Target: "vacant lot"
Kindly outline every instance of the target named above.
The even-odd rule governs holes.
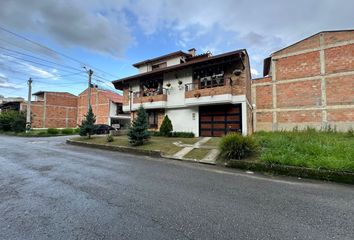
[[[309,131],[279,132],[259,132],[254,134],[253,136],[258,143],[259,147],[258,151],[254,158],[257,161],[273,164],[277,164],[306,167],[310,168],[334,170],[346,171],[350,171],[354,172],[354,136],[349,133],[321,132],[310,130]],[[205,145],[217,147],[220,141],[220,138],[213,138]]]

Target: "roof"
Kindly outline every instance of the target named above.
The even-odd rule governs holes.
[[[123,101],[123,96],[120,95],[111,91],[105,90],[99,90],[102,91],[103,94],[113,102],[118,103],[122,103]]]
[[[242,49],[234,51],[233,51],[221,54],[206,58],[195,59],[195,60],[185,62],[185,63],[178,64],[163,68],[152,71],[142,73],[112,81],[113,84],[119,83],[121,82],[133,80],[142,77],[151,76],[174,70],[176,70],[192,66],[199,63],[203,63],[214,60],[221,59],[225,57],[226,57],[243,53],[247,54],[247,53],[246,49]]]
[[[158,61],[161,60],[175,56],[192,56],[188,53],[186,53],[182,51],[177,51],[175,52],[174,52],[164,55],[154,58],[145,60],[137,63],[133,64],[134,67],[138,67],[145,64]]]
[[[285,49],[289,48],[303,41],[311,38],[317,35],[325,33],[342,32],[354,31],[354,29],[350,29],[346,30],[332,30],[322,31],[309,36],[309,37],[302,39],[292,44],[278,50],[272,53],[271,55],[273,55],[279,52],[284,50]]]
[[[71,95],[77,97],[77,96],[68,92],[63,92],[49,91],[38,91],[32,94],[32,95],[36,96],[41,95],[45,93],[59,93],[63,94],[63,93]]]

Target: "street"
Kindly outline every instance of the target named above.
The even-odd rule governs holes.
[[[0,239],[185,239],[341,239],[354,239],[354,186],[348,185],[292,178],[267,176],[231,169],[185,162],[140,156],[73,146],[65,144],[66,137],[27,138],[0,136]]]

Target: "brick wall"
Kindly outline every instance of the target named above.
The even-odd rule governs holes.
[[[102,90],[99,90],[95,88],[91,88],[91,104],[92,110],[96,117],[96,123],[99,124],[109,124],[110,103],[110,99],[105,95],[104,94]],[[87,88],[85,91],[80,94],[79,93],[78,106],[78,111],[77,124],[81,124],[82,120],[85,119],[85,115],[87,114],[88,108],[87,110],[88,97]]]
[[[77,97],[73,95],[68,93],[54,92],[44,92],[41,96],[43,100],[39,101],[31,101],[31,120],[33,128],[72,128],[76,127],[77,111]],[[25,110],[27,109],[27,105],[23,103],[22,109]]]
[[[340,32],[324,32],[313,36],[272,54],[272,76],[254,80],[252,83],[252,102],[256,104],[256,108],[254,112],[255,123],[254,124],[257,131],[262,130],[280,130],[285,129],[290,130],[295,127],[303,128],[307,126],[312,126],[318,128],[330,125],[335,127],[339,130],[346,130],[354,126],[354,31],[344,31]]]

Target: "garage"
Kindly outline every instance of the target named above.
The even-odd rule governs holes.
[[[241,104],[230,104],[226,105],[219,105],[199,106],[199,128],[200,136],[207,137],[219,137],[224,135],[230,132],[241,132],[242,127]]]

